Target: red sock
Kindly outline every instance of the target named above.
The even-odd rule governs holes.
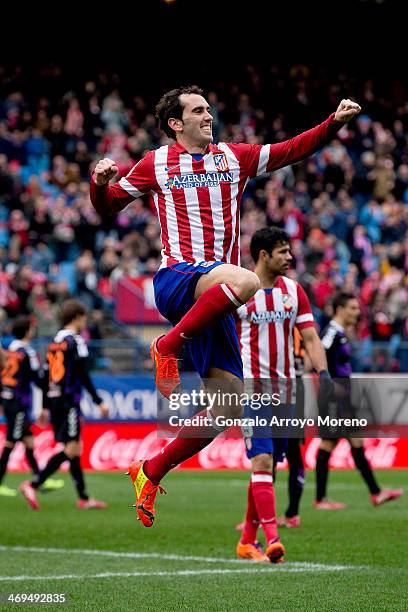
[[[180,430],[177,437],[173,440],[157,454],[153,457],[145,461],[143,469],[146,475],[154,484],[158,484],[168,471],[197,453],[211,443],[214,438],[220,432],[210,425],[207,427],[183,426]],[[207,408],[194,416],[208,416]],[[197,437],[190,437],[193,435]]]
[[[250,481],[248,486],[247,509],[245,520],[245,523],[241,539],[241,543],[246,544],[253,544],[256,540],[257,532],[259,524],[259,520],[252,489],[252,482]]]
[[[267,543],[268,544],[278,538],[278,534],[276,516],[276,510],[275,495],[272,476],[271,472],[263,471],[256,471],[251,475],[252,490],[256,508],[258,515],[260,524],[264,532]]]
[[[209,288],[202,294],[186,314],[185,314],[177,325],[158,341],[158,348],[161,354],[166,355],[179,353],[186,339],[190,339],[195,336],[201,333],[209,324],[213,324],[224,316],[234,311],[243,304],[234,292],[229,285],[222,283]]]

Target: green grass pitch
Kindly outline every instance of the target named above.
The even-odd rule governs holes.
[[[220,611],[228,610],[269,611],[312,610],[331,611],[406,610],[408,590],[408,509],[406,496],[377,508],[371,506],[365,487],[356,472],[331,472],[329,488],[331,498],[348,503],[348,509],[341,511],[316,511],[311,508],[315,476],[309,472],[302,504],[302,527],[294,530],[281,529],[280,535],[287,549],[285,563],[279,566],[240,561],[234,557],[238,534],[233,527],[243,517],[248,474],[243,472],[212,472],[178,471],[168,476],[164,483],[169,493],[158,498],[158,517],[152,529],[143,528],[130,506],[134,500],[129,478],[119,473],[86,474],[90,492],[110,504],[106,511],[80,511],[76,509],[74,491],[68,475],[64,490],[40,495],[41,513],[32,511],[21,497],[0,499],[0,610],[17,609],[17,604],[6,604],[6,593],[67,593],[68,604],[36,605],[42,610],[115,611],[181,610]],[[379,482],[384,486],[403,486],[408,490],[408,471],[377,471]],[[276,487],[279,513],[285,508],[287,473],[280,471]],[[23,475],[6,476],[5,485],[17,486]]]

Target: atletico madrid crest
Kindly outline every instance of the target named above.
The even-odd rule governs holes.
[[[291,296],[290,296],[287,294],[283,294],[282,296],[283,306],[284,304],[284,309],[287,311],[291,310],[293,305],[292,302]]]
[[[225,154],[224,153],[221,153],[217,154],[213,154],[214,163],[218,171],[223,172],[229,171],[229,168],[227,158]]]

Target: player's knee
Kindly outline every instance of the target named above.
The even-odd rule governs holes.
[[[241,300],[245,302],[253,296],[260,287],[260,282],[259,278],[255,273],[248,270],[244,270],[242,269],[237,277],[232,284],[234,289]]]
[[[322,439],[319,447],[320,449],[330,453],[335,447],[338,440]]]
[[[244,408],[242,401],[242,397],[245,390],[243,381],[235,375],[228,372],[222,371],[216,368],[211,368],[209,383],[205,390],[216,399],[211,408],[211,412],[216,416],[222,416],[229,419],[232,418],[239,419],[243,416]]]
[[[67,443],[64,449],[64,451],[66,455],[70,460],[80,456],[80,446],[79,442],[74,441],[76,442],[71,442]]]
[[[349,441],[351,448],[361,448],[364,446],[363,439],[359,438],[350,438]]]
[[[272,454],[263,453],[256,456],[251,459],[253,471],[263,471],[272,472],[273,464]]]
[[[27,450],[33,450],[34,446],[34,440],[32,436],[28,436],[23,438],[23,442]]]

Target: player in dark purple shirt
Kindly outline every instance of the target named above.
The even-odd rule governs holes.
[[[1,376],[1,385],[0,402],[3,409],[7,424],[6,442],[0,458],[0,495],[11,496],[17,495],[17,491],[1,484],[6,473],[9,458],[16,442],[21,441],[25,444],[26,458],[35,476],[40,472],[33,452],[34,440],[31,428],[30,414],[32,399],[32,383],[43,389],[43,379],[39,361],[36,353],[30,344],[34,332],[34,328],[29,317],[21,315],[14,320],[12,331],[14,338],[5,353],[5,361]]]
[[[352,417],[351,392],[350,378],[352,373],[351,362],[352,347],[345,330],[356,325],[360,314],[359,302],[354,295],[347,293],[339,293],[333,301],[333,318],[322,334],[322,343],[326,351],[329,373],[336,381],[338,395],[343,395],[343,400],[336,399],[336,410],[340,417]],[[343,434],[336,438],[335,434],[326,438],[323,432],[316,462],[316,498],[313,506],[318,509],[331,510],[345,508],[345,504],[338,502],[333,502],[326,499],[326,494],[330,456],[338,441]],[[348,437],[354,462],[356,467],[369,488],[372,503],[376,506],[401,496],[403,489],[380,489],[375,478],[364,452],[363,439],[356,437]]]
[[[98,395],[88,373],[88,348],[80,333],[85,329],[87,317],[85,307],[78,300],[68,300],[62,305],[61,314],[62,328],[49,345],[47,354],[48,370],[48,383],[44,407],[47,409],[44,416],[50,417],[54,432],[55,440],[64,444],[64,449],[52,457],[39,475],[32,482],[24,481],[20,486],[20,490],[32,508],[39,511],[39,505],[36,496],[36,491],[49,476],[57,470],[63,462],[69,461],[71,475],[74,481],[79,497],[77,505],[78,509],[105,508],[105,503],[88,497],[85,486],[80,460],[81,447],[80,436],[80,401],[83,387],[89,392],[94,402],[99,405],[103,417],[108,416],[108,408]]]

